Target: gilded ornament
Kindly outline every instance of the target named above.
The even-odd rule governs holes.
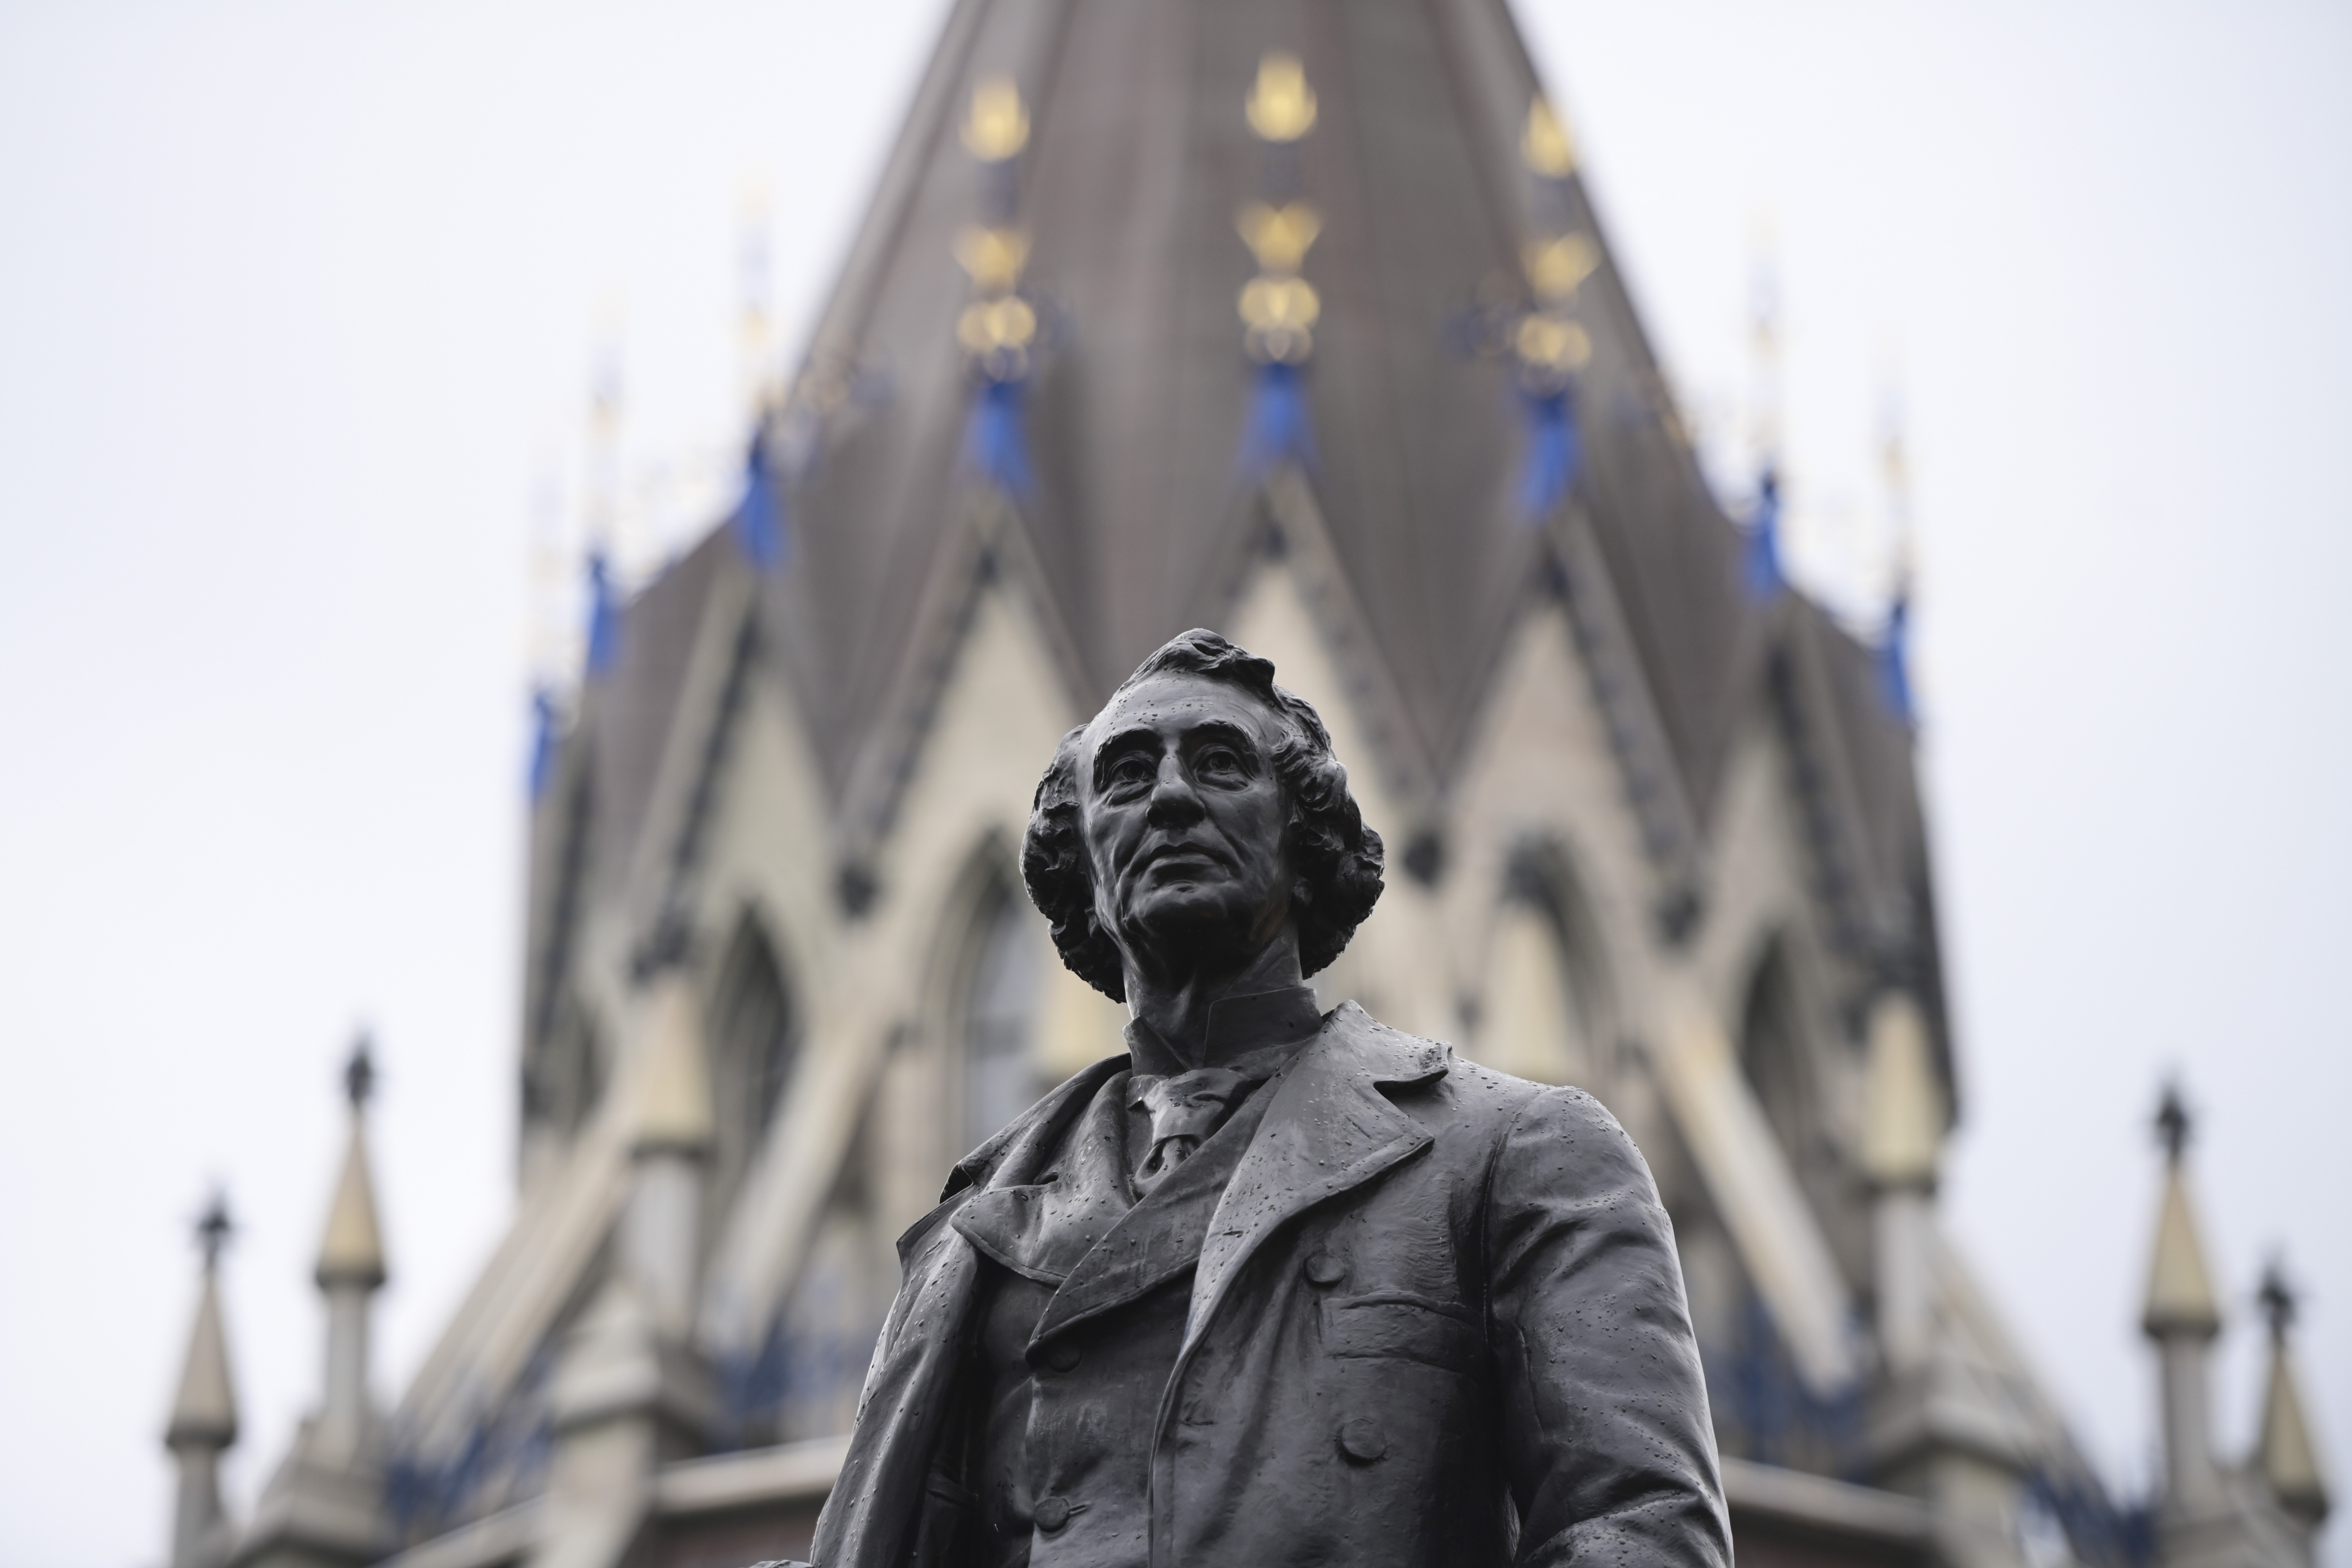
[[[1016,295],[977,302],[968,305],[958,319],[957,336],[961,345],[978,357],[1007,350],[1025,349],[1035,338],[1037,321],[1034,308]]]
[[[1025,264],[1029,245],[1027,236],[1017,228],[967,226],[959,233],[954,243],[954,256],[970,276],[975,287],[989,292],[1008,292],[1015,287]]]
[[[1515,348],[1521,362],[1532,369],[1556,374],[1579,370],[1591,360],[1592,346],[1588,331],[1577,321],[1550,314],[1533,314],[1522,319],[1516,334]]]
[[[1320,230],[1320,214],[1306,203],[1293,202],[1277,206],[1255,201],[1243,208],[1237,217],[1237,229],[1265,272],[1288,274],[1296,273]]]
[[[1576,165],[1576,151],[1571,135],[1547,99],[1538,96],[1532,101],[1522,137],[1521,151],[1524,162],[1532,172],[1546,178],[1562,179],[1573,173]]]
[[[983,163],[1002,163],[1017,155],[1026,144],[1030,128],[1028,115],[1016,85],[1009,77],[998,77],[982,79],[974,89],[970,116],[961,133],[966,151]]]
[[[1299,58],[1287,53],[1275,52],[1263,56],[1246,106],[1247,120],[1256,135],[1268,142],[1281,143],[1296,142],[1308,132],[1316,122],[1318,103]]]
[[[1579,232],[1547,239],[1530,241],[1524,247],[1523,260],[1528,278],[1538,297],[1549,304],[1568,300],[1600,264],[1598,247],[1588,235]]]
[[[1237,308],[1246,326],[1245,345],[1252,357],[1261,363],[1302,363],[1312,352],[1311,330],[1319,316],[1319,298],[1311,285],[1296,277],[1261,276],[1249,280],[1241,292]]]

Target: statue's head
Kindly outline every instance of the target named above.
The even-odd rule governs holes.
[[[1195,629],[1170,640],[1143,662],[1093,720],[1065,736],[1038,786],[1022,853],[1023,876],[1067,967],[1114,999],[1125,1000],[1125,968],[1130,961],[1166,972],[1192,969],[1206,959],[1237,963],[1287,935],[1296,938],[1303,973],[1318,973],[1341,952],[1382,890],[1383,845],[1363,823],[1325,728],[1312,706],[1273,683],[1274,666],[1212,632]]]

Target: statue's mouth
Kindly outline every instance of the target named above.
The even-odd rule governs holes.
[[[1207,847],[1191,843],[1180,843],[1158,847],[1145,851],[1138,868],[1144,872],[1196,870],[1221,871],[1228,868],[1228,863],[1224,858]]]

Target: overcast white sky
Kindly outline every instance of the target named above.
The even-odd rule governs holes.
[[[226,1278],[247,1432],[231,1473],[245,1508],[317,1385],[320,1324],[307,1271],[340,1139],[334,1070],[357,1022],[381,1031],[379,1179],[394,1259],[378,1379],[404,1381],[499,1226],[511,1148],[530,538],[577,503],[578,437],[599,336],[616,343],[648,552],[696,515],[698,480],[740,436],[736,318],[742,189],[765,178],[782,335],[795,342],[836,261],[942,9],[941,0],[604,5],[0,3],[0,1562],[30,1568],[162,1559],[168,1480],[158,1437],[194,1289],[185,1226],[218,1178],[246,1223]],[[2325,1439],[2352,1457],[2352,1154],[2345,889],[2352,884],[2352,11],[2341,4],[1520,3],[1533,47],[1581,133],[1603,218],[1688,406],[1727,438],[1749,385],[1743,320],[1755,234],[1778,237],[1797,571],[1827,592],[1868,585],[1881,400],[1899,384],[1914,462],[1926,756],[1967,1096],[1948,1193],[1952,1223],[2094,1452],[2125,1488],[2147,1480],[2152,1378],[2133,1326],[2156,1186],[2147,1114],[2172,1068],[2202,1113],[2198,1191],[2233,1318],[2218,1402],[2227,1451],[2248,1442],[2260,1371],[2248,1296],[2273,1247],[2310,1288],[2303,1347]]]

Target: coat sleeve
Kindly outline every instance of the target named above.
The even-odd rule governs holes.
[[[1609,1112],[1582,1091],[1559,1088],[1532,1097],[1511,1123],[1494,1159],[1486,1207],[1489,1333],[1500,1373],[1503,1455],[1520,1521],[1518,1563],[1529,1566],[1601,1562],[1621,1568],[1662,1564],[1729,1568],[1732,1553],[1711,1418],[1670,1225],[1643,1158]]]

